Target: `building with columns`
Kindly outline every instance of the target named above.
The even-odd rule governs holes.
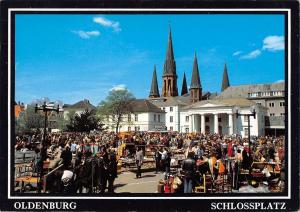
[[[211,133],[224,134],[238,134],[244,137],[248,137],[248,116],[245,114],[252,114],[251,107],[255,106],[256,117],[250,117],[250,134],[258,136],[264,135],[265,117],[267,110],[264,106],[258,105],[254,102],[246,99],[240,98],[235,99],[217,100],[206,100],[202,101],[186,106],[181,110],[180,115],[180,120],[182,120],[180,126],[180,132],[190,133],[191,132]],[[239,107],[239,115],[237,116],[234,110],[235,107]]]

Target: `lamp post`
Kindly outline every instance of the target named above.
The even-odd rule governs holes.
[[[42,145],[43,147],[46,143],[46,137],[47,131],[48,117],[49,113],[53,111],[57,112],[58,115],[61,108],[59,107],[62,106],[62,102],[57,100],[54,104],[49,104],[49,99],[46,97],[45,97],[40,100],[37,100],[35,103],[35,110],[36,114],[38,111],[43,111],[44,115],[45,115],[44,124],[44,131]]]
[[[47,132],[48,116],[52,111],[57,112],[58,115],[62,106],[62,102],[57,100],[55,103],[49,103],[49,99],[46,97],[43,98],[39,100],[36,100],[32,103],[35,104],[35,112],[41,111],[44,113],[45,117],[44,122],[44,126],[43,139],[41,143],[41,155],[42,163],[40,169],[41,167],[40,177],[44,176],[43,175],[43,163],[46,158],[46,136]],[[38,186],[38,190],[40,193],[41,189],[41,185]]]
[[[238,118],[238,116],[246,116],[248,120],[248,135],[249,149],[250,147],[250,117],[253,116],[255,120],[256,118],[256,105],[254,105],[250,107],[250,111],[251,113],[244,114],[243,112],[241,115],[240,110],[240,108],[236,106],[233,108],[233,112],[236,114],[236,118]]]

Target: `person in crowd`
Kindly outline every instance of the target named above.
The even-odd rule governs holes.
[[[182,170],[184,174],[184,193],[192,193],[193,189],[193,181],[196,171],[196,163],[194,159],[194,153],[189,151],[188,158],[183,161],[182,166]]]
[[[67,145],[63,151],[62,150],[61,157],[63,161],[62,162],[64,166],[65,169],[68,169],[70,167],[72,159],[72,154],[70,150],[70,147],[68,146]]]
[[[137,167],[136,178],[141,178],[141,167],[143,163],[143,152],[140,146],[139,148],[138,146],[135,157]]]
[[[108,174],[108,192],[110,193],[114,193],[114,185],[113,187],[114,183],[116,177],[117,179],[117,161],[115,152],[111,152],[109,155],[109,161],[107,166]]]
[[[158,148],[156,148],[155,155],[155,173],[157,173],[161,170],[160,169],[161,155]]]

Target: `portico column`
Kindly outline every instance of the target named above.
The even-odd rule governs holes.
[[[201,133],[204,134],[205,134],[205,115],[203,114],[201,114]]]
[[[192,132],[196,132],[195,123],[195,116],[193,113],[192,118],[192,123],[193,129],[192,127]]]
[[[218,114],[214,114],[214,133],[216,133],[217,135],[218,131]]]
[[[194,115],[191,115],[191,132],[194,132]]]
[[[232,135],[233,133],[233,116],[230,112],[230,114],[228,114],[228,131],[229,135]]]
[[[192,119],[192,115],[189,115],[189,133],[193,132],[193,126]]]

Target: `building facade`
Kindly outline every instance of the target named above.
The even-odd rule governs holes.
[[[255,105],[255,118],[250,116],[250,134],[258,136],[264,135],[264,118],[266,114],[266,108],[262,106],[258,105],[252,101],[240,98],[241,99],[213,100],[207,100],[201,101],[191,105],[184,107],[180,113],[180,116],[182,121],[180,127],[180,132],[188,133],[193,132],[224,134],[238,134],[244,137],[248,137],[248,114],[252,114],[251,108]],[[235,111],[234,111],[236,107],[240,107],[239,108],[238,116]]]
[[[143,99],[138,99],[130,101],[130,113],[124,114],[121,118],[118,131],[120,132],[147,131],[158,131],[165,130],[165,112],[147,100]],[[116,131],[116,118],[112,116],[106,116],[104,120],[105,127],[107,127],[109,131]]]

